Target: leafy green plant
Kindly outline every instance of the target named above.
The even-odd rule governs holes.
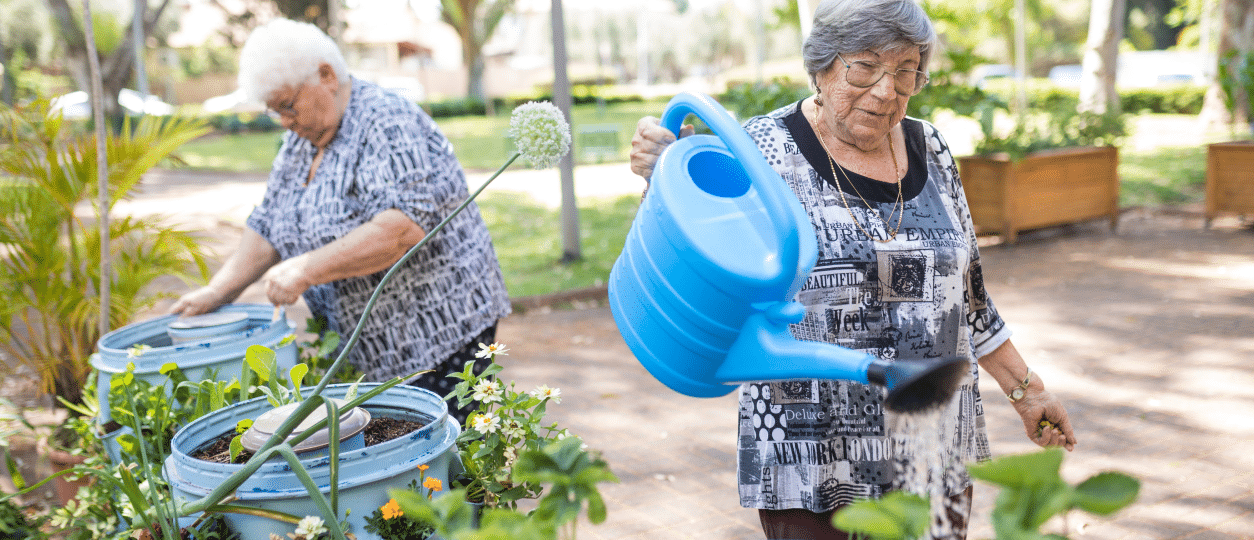
[[[1064,535],[1042,534],[1039,529],[1052,517],[1077,509],[1101,516],[1110,515],[1134,502],[1141,484],[1135,478],[1116,472],[1101,472],[1073,486],[1065,482],[1060,475],[1063,454],[1060,448],[1050,448],[1035,453],[1005,456],[990,461],[967,466],[971,476],[1002,488],[994,507],[991,518],[997,540],[1035,540],[1066,539]],[[837,512],[833,519],[834,525],[849,531],[867,535],[876,540],[908,540],[923,537],[930,519],[928,501],[912,494],[891,494],[879,500],[858,501]]]
[[[768,113],[779,108],[805,98],[813,93],[805,83],[799,83],[787,78],[777,78],[763,82],[747,82],[730,86],[718,99],[724,106],[736,111],[738,116],[743,119]]]
[[[397,500],[391,498],[385,505],[375,510],[372,515],[367,517],[364,529],[368,532],[377,534],[385,540],[423,540],[429,538],[435,531],[435,527],[410,519],[404,519],[404,514]],[[430,500],[435,493],[442,490],[442,484],[439,479],[426,477],[425,472],[428,466],[420,465],[420,481],[412,480],[408,488],[410,493],[415,493]]]
[[[483,508],[481,515],[477,515],[475,508],[465,502],[466,488],[458,488],[444,496],[431,499],[407,490],[395,490],[390,493],[403,513],[403,517],[431,526],[440,537],[450,540],[552,540],[560,537],[574,540],[579,516],[585,513],[590,523],[602,523],[606,518],[606,507],[597,487],[599,483],[618,481],[598,454],[588,452],[578,437],[568,437],[536,449],[526,450],[520,455],[514,468],[514,480],[520,483],[546,486],[535,509],[525,513],[503,506]]]
[[[461,380],[445,399],[455,402],[460,409],[474,404],[475,409],[467,418],[465,426],[457,441],[464,471],[453,479],[462,487],[466,487],[468,500],[483,503],[489,507],[502,506],[515,509],[517,500],[536,497],[541,493],[539,484],[521,482],[514,475],[514,467],[522,452],[543,448],[548,443],[568,437],[568,432],[554,424],[543,425],[547,405],[560,403],[560,389],[541,386],[527,392],[516,391],[514,382],[503,383],[496,378],[503,368],[496,361],[496,355],[505,355],[508,349],[495,343],[490,346],[480,344],[482,350],[477,356],[491,360],[489,365],[479,376],[473,373],[474,364],[468,364],[463,372],[448,375]]]
[[[1034,111],[1020,115],[1010,133],[1000,134],[995,127],[996,109],[984,109],[979,117],[983,138],[974,148],[977,155],[1004,152],[1013,160],[1020,160],[1029,153],[1049,149],[1082,146],[1117,146],[1127,134],[1126,115],[1111,113],[1101,114],[1064,108],[1050,111]]]
[[[59,115],[51,112],[48,100],[38,100],[14,110],[0,105],[0,253],[0,342],[0,350],[37,372],[45,390],[76,403],[81,402],[82,387],[90,369],[88,359],[99,338],[101,241],[97,226],[100,215],[87,219],[75,213],[76,207],[88,206],[97,214],[96,145],[93,138],[73,133]],[[121,217],[110,220],[108,244],[112,266],[109,327],[121,326],[168,294],[153,291],[148,285],[164,275],[194,280],[188,269],[197,267],[199,279],[207,279],[208,273],[202,250],[193,234],[163,225],[158,218]],[[109,136],[106,143],[109,165],[109,207],[132,194],[143,173],[188,141],[207,131],[197,120],[147,118],[124,124],[120,133]]]
[[[29,516],[18,506],[9,500],[0,501],[0,540],[19,540],[38,537],[42,519],[37,517],[33,518]]]
[[[1228,109],[1235,112],[1242,103],[1247,114],[1251,114],[1250,110],[1254,101],[1254,51],[1239,51],[1234,49],[1227,52],[1221,60],[1220,65],[1221,69],[1220,84],[1223,91],[1224,101]]]

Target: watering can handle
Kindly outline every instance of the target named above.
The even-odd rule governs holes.
[[[745,170],[765,206],[768,215],[777,231],[782,232],[780,258],[782,274],[776,279],[793,280],[799,257],[798,229],[791,221],[791,211],[786,199],[791,193],[785,192],[785,184],[776,172],[768,164],[757,146],[742,126],[737,123],[727,111],[708,95],[682,91],[669,101],[661,119],[661,125],[679,136],[683,121],[689,113],[696,115],[718,136]]]

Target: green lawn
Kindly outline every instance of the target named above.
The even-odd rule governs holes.
[[[1205,184],[1206,146],[1163,147],[1147,152],[1121,151],[1119,167],[1120,185],[1120,207],[1174,205],[1201,202],[1204,198]]]
[[[488,225],[510,295],[516,297],[553,293],[605,284],[612,266],[622,248],[640,200],[639,196],[580,200],[581,261],[561,263],[562,249],[559,211],[511,194],[485,193],[477,201]]]

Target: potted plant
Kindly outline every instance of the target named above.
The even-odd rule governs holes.
[[[76,206],[87,206],[98,214],[95,138],[73,132],[71,124],[52,111],[46,99],[13,109],[0,105],[0,216],[0,250],[6,254],[0,261],[0,314],[0,351],[36,372],[45,390],[77,404],[90,368],[88,359],[99,338],[101,251],[101,237],[95,224],[100,217],[89,220],[75,214]],[[107,243],[111,253],[112,267],[109,327],[120,326],[163,297],[146,286],[164,275],[192,279],[189,268],[197,268],[200,280],[209,278],[202,251],[193,234],[164,225],[158,218],[111,218]],[[177,118],[145,117],[134,123],[127,123],[106,141],[109,163],[110,205],[129,196],[147,171],[183,144],[209,131],[200,121]]]
[[[960,173],[977,233],[999,233],[1010,243],[1015,242],[1020,231],[1102,218],[1109,219],[1113,231],[1117,225],[1119,183],[1117,142],[1126,134],[1123,116],[1069,110],[1023,114],[1011,131],[1001,136],[994,127],[994,115],[991,109],[985,111],[980,121],[985,138],[976,147],[975,156],[958,157]]]
[[[1218,214],[1228,212],[1244,215],[1254,214],[1254,174],[1254,140],[1243,140],[1218,143],[1208,145],[1206,176],[1205,215],[1207,228]],[[1235,116],[1238,110],[1243,110],[1249,115],[1251,134],[1254,134],[1254,114],[1250,113],[1252,98],[1254,94],[1254,52],[1232,50],[1226,55],[1221,63],[1221,75],[1220,80],[1226,106]]]

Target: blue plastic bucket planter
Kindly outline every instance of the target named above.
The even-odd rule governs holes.
[[[92,356],[91,365],[98,370],[97,390],[100,406],[99,423],[103,425],[111,419],[108,400],[109,382],[114,374],[125,372],[128,362],[136,363],[135,376],[154,385],[163,383],[168,379],[158,370],[171,361],[180,367],[190,381],[199,381],[209,378],[224,381],[239,377],[247,348],[252,345],[263,345],[275,350],[277,363],[285,372],[297,362],[298,351],[294,342],[278,348],[280,342],[295,335],[295,327],[284,315],[273,321],[273,306],[257,304],[229,304],[213,313],[228,323],[179,328],[179,318],[172,314],[129,325],[105,334],[98,342],[98,353]],[[171,336],[172,332],[190,341],[176,344]],[[129,354],[136,345],[146,346],[136,357]]]
[[[385,417],[424,423],[424,427],[405,436],[356,450],[342,451],[339,457],[339,513],[352,509],[347,521],[358,540],[379,540],[378,536],[365,532],[365,518],[389,500],[388,489],[407,489],[410,483],[420,478],[419,465],[429,465],[424,475],[440,479],[447,487],[450,467],[459,467],[455,443],[461,427],[448,416],[445,402],[433,392],[400,384],[373,398],[363,406],[374,418]],[[255,419],[273,407],[264,399],[260,398],[223,408],[194,421],[177,432],[171,441],[172,453],[164,463],[164,475],[171,484],[174,496],[184,502],[199,500],[241,469],[244,465],[215,463],[192,458],[190,454],[228,433],[233,433],[237,422],[244,418]],[[232,503],[282,512],[298,516],[319,515],[308,493],[285,461],[277,456],[264,464],[235,491]],[[272,532],[282,537],[294,530],[294,525],[256,516],[228,513],[225,518],[232,529],[244,535],[245,540],[266,540]],[[324,494],[330,492],[329,456],[301,459],[301,464]],[[343,398],[350,384],[327,385],[323,394],[327,398]],[[363,382],[358,391],[365,393],[378,384]]]

